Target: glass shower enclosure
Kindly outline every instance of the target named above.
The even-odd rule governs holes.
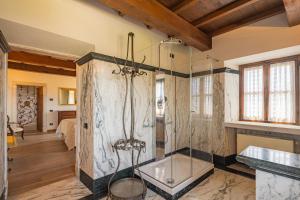
[[[204,174],[213,169],[212,160],[211,141],[209,133],[203,133],[201,127],[205,120],[209,125],[209,118],[203,118],[201,112],[210,112],[211,116],[213,111],[212,104],[205,100],[206,104],[202,106],[202,96],[200,93],[213,91],[208,85],[206,89],[200,89],[200,84],[204,80],[212,87],[212,76],[202,77],[198,79],[198,74],[193,71],[193,65],[199,65],[197,58],[193,58],[193,49],[183,44],[179,40],[170,38],[161,42],[158,46],[158,57],[148,56],[152,61],[151,65],[157,66],[157,70],[153,74],[153,99],[154,103],[153,114],[154,128],[152,145],[154,162],[141,166],[140,170],[144,179],[148,182],[166,192],[170,195],[174,195],[195,181]],[[209,142],[205,148],[202,144],[203,141]],[[212,70],[208,69],[205,75],[210,75]],[[207,98],[212,102],[213,96]]]

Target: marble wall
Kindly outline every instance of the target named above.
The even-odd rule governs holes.
[[[238,74],[235,74],[224,72],[208,75],[194,77],[195,79],[199,79],[199,90],[200,104],[199,113],[192,113],[192,148],[208,153],[218,155],[223,157],[237,153],[236,152],[236,140],[235,135],[229,129],[225,129],[224,124],[225,120],[234,121],[238,119],[239,105],[238,95],[239,89],[238,82],[239,78]],[[207,91],[204,90],[208,87],[212,87],[212,97],[209,102],[207,99]],[[207,110],[210,106],[212,103],[212,111],[210,115],[207,115]],[[207,85],[207,79],[211,76],[211,85]]]
[[[7,150],[6,141],[6,91],[6,62],[7,56],[0,50],[0,197],[3,193],[7,185],[7,153],[6,148]]]
[[[224,95],[225,73],[218,73],[213,75],[214,82],[213,85],[213,117],[212,121],[213,125],[212,138],[212,152],[215,154],[222,156],[224,155],[225,144],[224,143],[225,139],[224,128],[224,114],[225,116],[224,109],[225,105],[224,104]]]
[[[190,126],[189,122],[190,106],[189,91],[190,79],[188,78],[177,77],[168,75],[164,75],[165,85],[165,96],[167,97],[167,101],[165,107],[165,154],[187,147],[190,147]]]
[[[78,99],[77,119],[79,126],[78,128],[80,136],[79,137],[79,148],[76,149],[79,151],[79,160],[77,161],[80,169],[82,170],[91,177],[95,176],[94,175],[93,156],[94,155],[93,148],[94,144],[93,143],[94,134],[93,133],[93,91],[92,79],[93,75],[93,62],[89,62],[77,68],[77,79],[78,89],[77,93],[79,98]]]
[[[237,121],[239,116],[239,75],[231,73],[224,72],[222,73],[218,73],[213,75],[214,79],[214,83],[213,107],[213,127],[212,136],[213,140],[212,145],[212,150],[214,154],[221,156],[227,156],[231,155],[236,154],[236,139],[234,131],[230,129],[225,128],[224,122]]]
[[[195,77],[193,78],[198,80],[199,86],[199,110],[192,113],[192,148],[200,151],[205,152],[210,154],[212,151],[212,125],[214,113],[213,107],[214,91],[213,87],[214,79],[213,75],[208,75],[204,76]],[[207,88],[211,88],[209,89],[210,91],[212,96],[211,98],[207,98],[205,94],[206,92],[207,94]],[[211,81],[205,81],[209,79]]]
[[[256,199],[259,200],[270,200],[268,199],[276,200],[289,199],[293,200],[300,199],[300,181],[298,180],[292,179],[278,175],[258,170],[256,170]]]
[[[191,143],[190,141],[191,139],[191,133],[190,112],[190,79],[188,78],[176,77],[176,127],[175,131],[176,137],[176,149],[180,149],[186,147],[190,147]]]
[[[80,99],[81,123],[80,140],[81,146],[80,151],[81,163],[79,167],[94,179],[102,177],[113,173],[117,166],[117,157],[111,146],[119,139],[124,138],[122,124],[122,114],[124,101],[125,97],[126,83],[124,76],[112,74],[113,70],[119,70],[115,64],[103,61],[93,60],[87,64],[83,65],[80,74],[82,82],[80,89]],[[135,120],[135,137],[140,140],[146,141],[146,151],[141,154],[140,162],[144,162],[153,158],[153,153],[152,144],[154,127],[153,114],[154,99],[153,90],[153,72],[147,71],[147,75],[134,78],[134,98]],[[120,170],[131,166],[131,156],[130,152],[120,152],[121,161]],[[130,120],[130,107],[128,103],[125,110],[125,124],[127,135],[129,138]],[[84,128],[86,122],[89,128]],[[129,102],[129,96],[127,96],[127,102]]]

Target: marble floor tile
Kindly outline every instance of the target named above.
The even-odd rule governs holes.
[[[9,200],[75,200],[90,195],[91,193],[76,177],[72,177],[64,180],[47,185],[42,187],[25,192],[19,195],[9,197]]]
[[[198,185],[189,192],[179,199],[186,200],[255,200],[255,180],[227,172],[219,169],[215,169],[215,173],[207,179]],[[39,188],[29,191],[20,195],[8,198],[14,200],[20,199],[25,200],[48,200],[52,199],[59,200],[75,200],[87,196],[91,193],[87,188],[74,177],[55,183]],[[165,199],[148,189],[147,193],[146,200],[162,200]],[[101,199],[105,200],[106,198]]]
[[[194,188],[189,192],[179,199],[181,200],[255,200],[255,180],[224,171],[219,169],[215,169],[215,173]],[[148,189],[147,193],[146,200],[162,200],[165,199],[152,191]],[[100,199],[105,200],[106,198]]]
[[[197,186],[188,193],[181,198],[187,200],[255,200],[255,180],[234,174],[221,170],[215,168],[215,173]]]

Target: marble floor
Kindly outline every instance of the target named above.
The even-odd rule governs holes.
[[[219,169],[215,169],[215,173],[207,179],[198,185],[189,192],[179,199],[186,200],[255,200],[255,180],[234,174]],[[61,181],[26,192],[21,194],[17,196],[11,196],[8,200],[20,200],[18,199],[27,200],[69,200],[75,200],[90,195],[91,193],[77,178],[73,177],[68,179]],[[148,189],[146,200],[163,200],[163,198],[152,191]],[[106,198],[101,199],[105,200]]]
[[[207,179],[198,185],[189,192],[179,199],[186,200],[255,200],[255,180],[227,172],[219,169],[215,169],[215,173]],[[147,200],[163,200],[163,198],[151,191],[147,195]]]

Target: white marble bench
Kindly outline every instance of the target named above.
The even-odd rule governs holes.
[[[300,199],[300,155],[298,154],[281,151],[253,146],[249,146],[237,156],[237,160],[251,167],[252,168],[256,169],[256,200],[270,200],[295,199]]]

